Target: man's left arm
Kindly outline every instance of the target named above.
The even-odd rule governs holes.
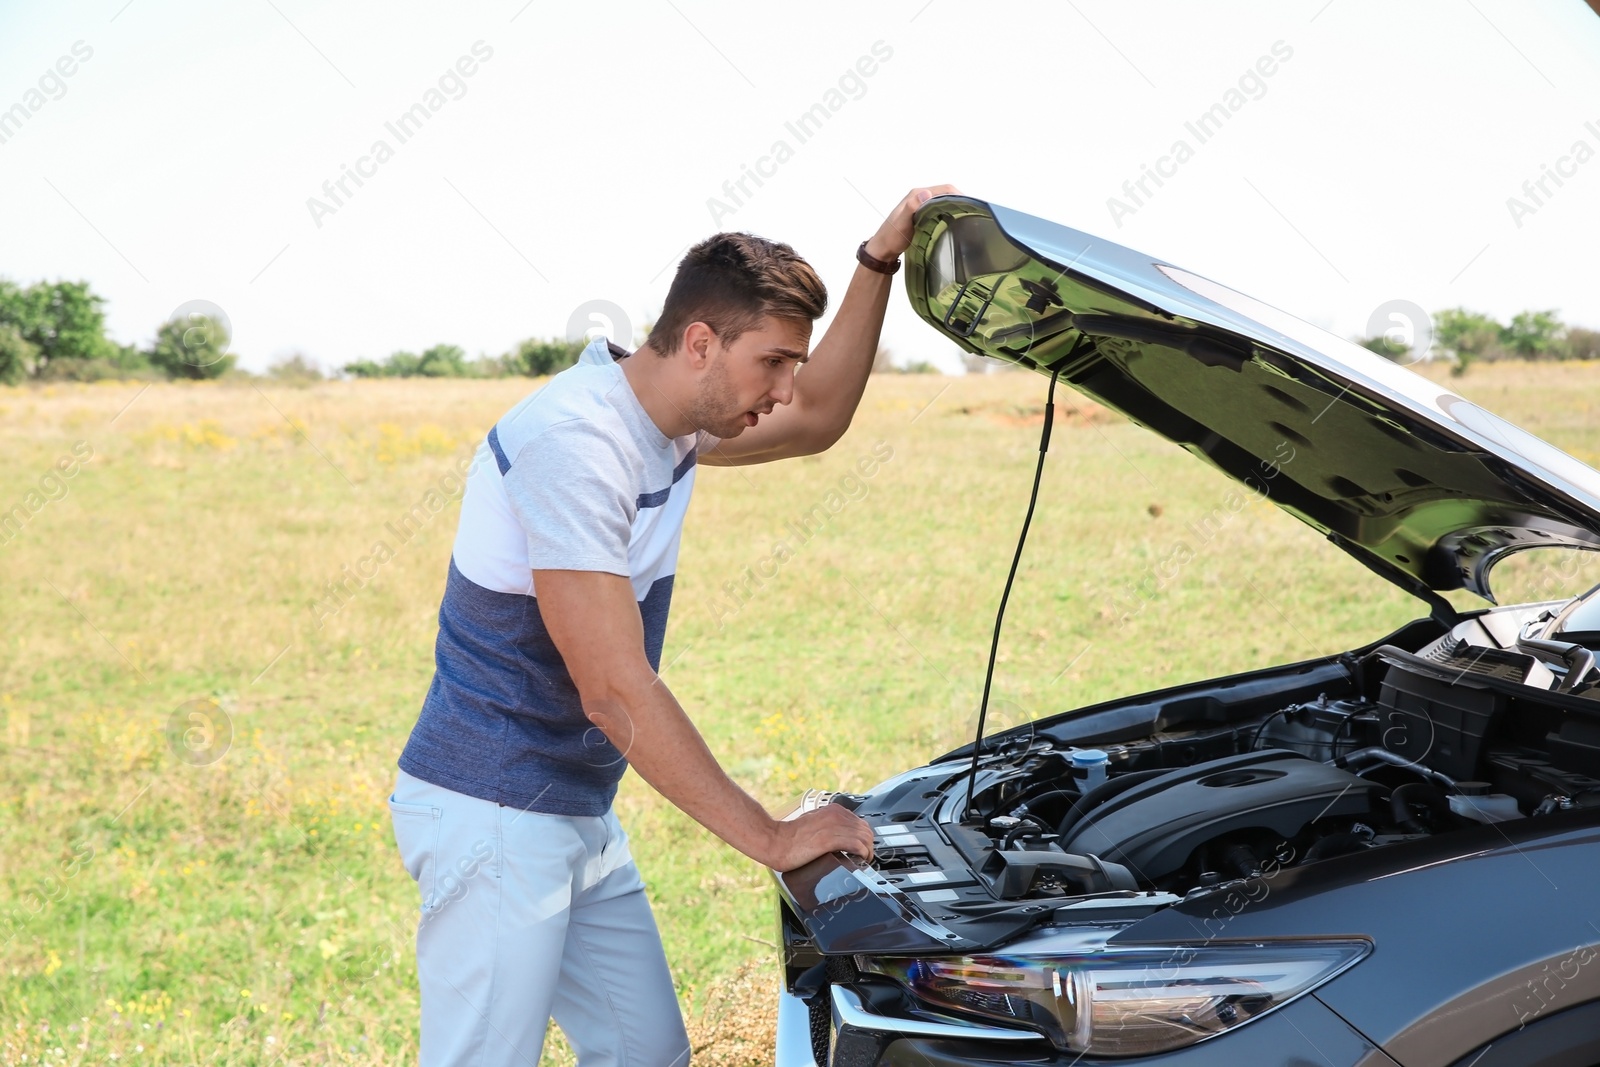
[[[819,453],[832,446],[847,430],[864,391],[878,347],[885,310],[895,277],[858,264],[834,320],[795,377],[793,402],[768,414],[758,426],[720,442],[699,459],[709,465],[744,465]],[[887,263],[898,259],[909,246],[914,214],[922,203],[934,196],[958,192],[952,185],[913,189],[892,210],[865,246],[868,254]]]

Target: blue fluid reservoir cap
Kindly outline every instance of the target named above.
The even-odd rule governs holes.
[[[1108,754],[1102,750],[1096,749],[1076,749],[1071,754],[1071,762],[1074,767],[1086,768],[1108,764]]]

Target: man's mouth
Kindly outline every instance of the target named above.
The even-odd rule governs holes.
[[[759,418],[761,414],[765,414],[765,412],[748,411],[743,415],[747,426],[752,427],[756,426]]]

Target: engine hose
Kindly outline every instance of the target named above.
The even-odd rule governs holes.
[[[1069,802],[1080,794],[1057,788],[1051,788],[1027,798],[1011,810],[1010,814],[1015,817],[1021,818],[1029,816],[1034,805],[1052,796],[1060,796],[1068,798]]]
[[[1365,768],[1357,765],[1378,762],[1414,772],[1447,788],[1454,788],[1455,780],[1447,775],[1378,746],[1357,750],[1331,759],[1327,763],[1342,769],[1348,769],[1357,774],[1362,774]]]
[[[1049,827],[1031,815],[1022,817],[1023,821],[1008,830],[1002,839],[1001,850],[1008,851],[1015,842],[1017,838],[1026,833],[1042,834],[1049,833]]]
[[[1056,831],[1061,840],[1065,841],[1067,835],[1090,810],[1102,803],[1143,782],[1169,772],[1168,767],[1128,772],[1109,779],[1079,797],[1065,814]]]
[[[1414,833],[1430,833],[1434,829],[1420,822],[1412,811],[1412,805],[1426,807],[1435,817],[1436,825],[1448,825],[1453,819],[1453,814],[1443,793],[1430,783],[1413,782],[1396,787],[1391,794],[1390,801],[1393,818],[1398,825]]]

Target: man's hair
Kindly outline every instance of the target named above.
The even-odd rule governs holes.
[[[661,312],[646,342],[661,356],[671,355],[679,346],[683,330],[692,322],[705,322],[725,344],[733,342],[742,332],[758,327],[765,316],[813,321],[822,316],[827,304],[827,290],[813,268],[788,245],[739,231],[715,234],[692,247],[680,263]]]

